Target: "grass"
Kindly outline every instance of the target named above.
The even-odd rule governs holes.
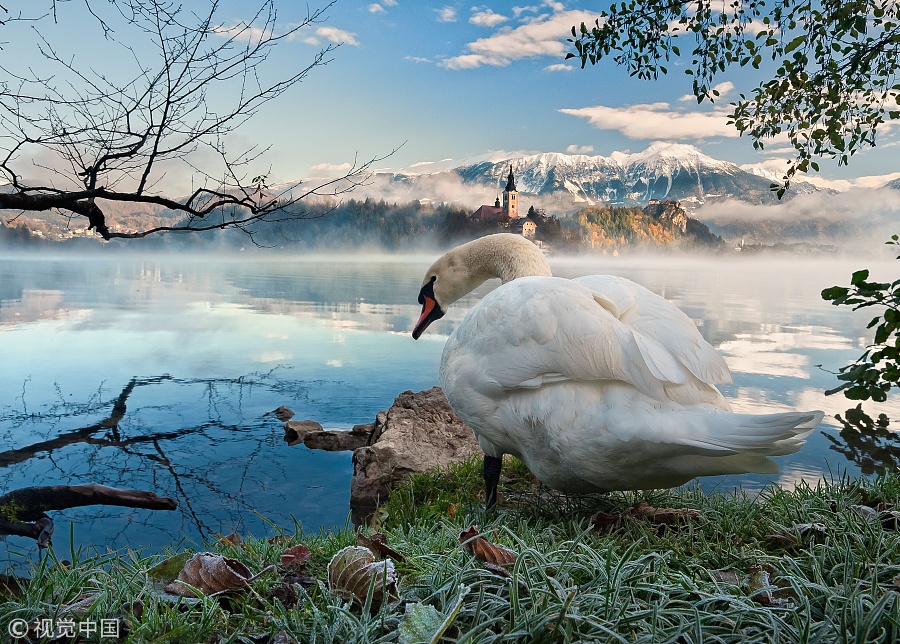
[[[572,498],[536,492],[525,468],[516,462],[506,466],[500,510],[486,515],[482,508],[480,462],[471,462],[441,474],[420,475],[398,488],[367,530],[384,532],[388,544],[405,558],[396,564],[399,577],[398,597],[379,606],[348,601],[327,589],[326,565],[334,553],[357,538],[351,530],[319,535],[292,534],[279,541],[248,537],[239,545],[209,544],[209,550],[240,560],[254,573],[276,563],[287,546],[303,542],[313,555],[301,570],[278,567],[253,581],[250,588],[220,596],[178,601],[165,598],[148,574],[164,557],[128,552],[77,558],[68,568],[49,555],[36,565],[20,593],[0,590],[0,630],[13,618],[29,620],[77,615],[78,620],[120,618],[124,642],[395,642],[422,641],[489,642],[900,642],[900,536],[889,513],[900,497],[900,475],[894,473],[870,480],[842,480],[788,490],[772,487],[752,498],[739,494],[705,494],[695,486],[664,492]],[[474,524],[485,538],[518,554],[507,574],[486,568],[459,544],[459,533]],[[668,526],[630,515],[629,508],[640,499],[656,507],[685,507],[700,510],[701,516]],[[589,517],[598,510],[624,517],[612,531],[594,531]]]

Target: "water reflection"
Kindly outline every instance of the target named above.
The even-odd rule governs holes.
[[[310,530],[347,523],[351,461],[348,453],[317,452],[284,443],[281,423],[268,413],[282,405],[333,430],[371,421],[403,390],[424,390],[436,384],[443,341],[474,302],[496,285],[488,283],[456,305],[416,343],[408,335],[419,313],[416,298],[423,273],[433,257],[275,257],[268,258],[0,259],[0,439],[7,448],[0,455],[0,486],[6,489],[38,484],[95,482],[154,491],[180,501],[178,513],[159,513],[121,508],[85,508],[56,513],[58,533],[71,518],[77,544],[162,546],[183,537],[197,541],[215,532],[271,532],[267,520],[291,528],[295,518]],[[857,262],[795,262],[787,269],[764,259],[706,262],[669,258],[552,259],[553,271],[564,277],[609,272],[628,277],[669,298],[693,319],[704,336],[722,352],[736,379],[722,390],[737,412],[761,413],[797,409],[824,409],[827,419],[799,454],[779,459],[784,484],[815,480],[831,470],[869,474],[896,462],[895,434],[889,426],[868,425],[845,413],[846,400],[822,393],[835,384],[833,371],[857,357],[865,343],[869,315],[835,308],[819,298],[820,289],[845,281]],[[707,488],[736,485],[759,489],[771,479],[749,475],[702,483]],[[865,411],[900,418],[897,400]]]
[[[837,437],[830,432],[824,435],[832,444],[831,448],[859,466],[861,473],[868,475],[897,470],[900,465],[900,440],[897,433],[888,429],[891,420],[882,412],[874,420],[862,408],[861,404],[854,408],[847,409],[843,416],[838,415],[837,420],[843,425]]]

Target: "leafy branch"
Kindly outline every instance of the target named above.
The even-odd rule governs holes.
[[[826,392],[827,396],[842,391],[846,397],[853,400],[871,400],[883,403],[891,389],[900,385],[900,279],[890,283],[869,281],[869,271],[865,269],[852,273],[850,287],[835,286],[822,290],[822,298],[836,306],[850,306],[855,310],[874,306],[884,307],[884,311],[870,320],[866,328],[876,328],[873,342],[855,362],[840,369],[837,377],[843,384]],[[893,235],[888,245],[900,245],[898,235]]]

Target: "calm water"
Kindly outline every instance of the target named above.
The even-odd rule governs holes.
[[[422,273],[434,257],[243,257],[217,258],[0,258],[0,491],[26,486],[93,482],[153,491],[179,501],[177,512],[160,512],[102,507],[56,512],[56,546],[66,551],[70,522],[76,543],[100,547],[148,546],[152,551],[183,538],[198,542],[217,533],[272,534],[274,524],[293,530],[295,520],[310,532],[347,524],[351,453],[326,453],[284,443],[281,423],[268,413],[282,404],[332,430],[372,421],[402,390],[420,390],[438,384],[438,364],[445,337],[487,285],[461,303],[417,342],[408,335],[418,314],[417,295]],[[848,282],[850,272],[866,262],[725,257],[717,260],[612,257],[592,260],[554,259],[555,274],[617,273],[640,282],[679,305],[726,358],[736,382],[722,389],[736,411],[761,413],[799,408],[827,410],[826,420],[800,453],[781,459],[780,485],[872,469],[843,440],[833,416],[851,406],[840,396],[825,397],[822,392],[836,383],[832,375],[815,365],[835,370],[862,352],[870,313],[846,312],[820,300],[821,288]],[[0,543],[0,567],[35,555],[32,541],[10,537]],[[704,487],[757,489],[774,479],[754,475],[704,480]],[[128,406],[116,429],[100,427],[120,397]],[[870,409],[900,418],[896,401]],[[872,268],[874,276],[892,278],[890,263]]]

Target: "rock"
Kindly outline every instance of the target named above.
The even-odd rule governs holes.
[[[377,414],[367,445],[355,450],[353,455],[354,473],[351,482],[350,512],[355,525],[363,524],[377,508],[378,504],[388,498],[388,487],[406,478],[409,474],[423,472],[461,462],[482,453],[473,432],[453,411],[439,386],[420,392],[405,391],[398,396],[389,410]]]
[[[285,433],[284,440],[291,446],[298,444],[303,443],[306,435],[315,432],[323,432],[323,427],[318,422],[310,420],[297,421],[291,420],[284,423],[284,429]]]
[[[308,448],[329,451],[347,451],[354,450],[368,444],[368,433],[336,430],[325,430],[307,433],[303,438],[303,442]]]
[[[279,421],[285,422],[290,420],[295,415],[294,411],[287,407],[283,405],[276,409],[271,412]]]

